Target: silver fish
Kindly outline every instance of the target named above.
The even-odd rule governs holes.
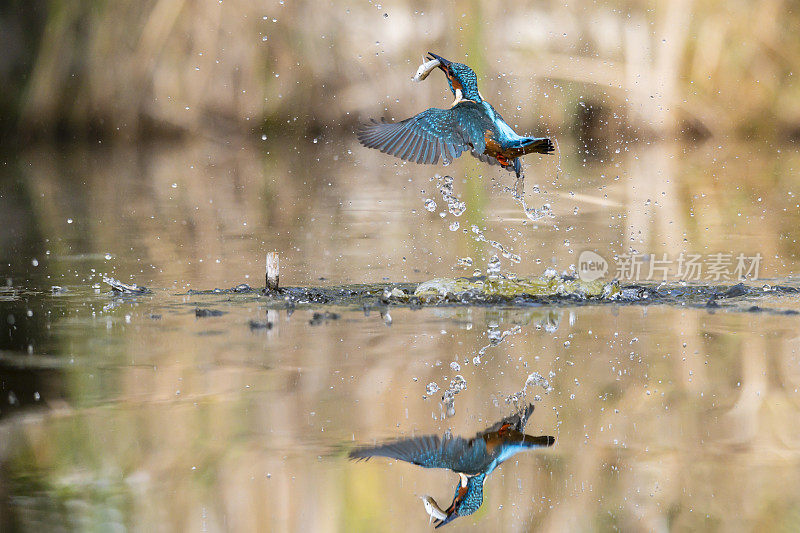
[[[419,82],[423,80],[436,68],[441,64],[438,59],[435,59],[422,63],[417,70],[412,80],[416,82]]]
[[[424,504],[426,512],[430,515],[430,521],[437,520],[445,520],[447,517],[446,513],[439,507],[437,503],[432,496],[428,495],[420,496]]]

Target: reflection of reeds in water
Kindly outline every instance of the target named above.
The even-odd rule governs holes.
[[[440,11],[438,4],[386,3],[381,7],[333,2],[323,8],[310,1],[255,3],[234,0],[221,3],[162,0],[138,3],[50,2],[21,114],[23,128],[34,131],[86,131],[92,129],[130,139],[151,128],[217,136],[267,127],[317,131],[322,127],[348,126],[363,115],[385,113],[401,119],[443,94],[442,79],[412,87],[409,79],[421,54],[433,47],[452,60],[466,58],[481,73],[483,92],[526,130],[542,123],[556,129],[573,125],[579,100],[598,110],[592,136],[607,143],[625,129],[670,137],[683,132],[722,134],[758,132],[767,136],[795,131],[800,109],[790,72],[798,52],[796,15],[780,0],[771,0],[735,8],[710,1],[683,0],[655,6],[637,1],[623,9],[580,2],[562,6],[499,6],[483,1],[458,2],[454,10]]]
[[[25,420],[23,438],[5,470],[14,480],[11,491],[40,503],[35,513],[23,503],[12,508],[25,524],[60,523],[64,513],[80,513],[90,524],[116,520],[144,529],[254,529],[266,523],[278,530],[396,529],[427,520],[415,493],[452,494],[453,480],[440,473],[373,463],[353,471],[332,452],[352,443],[454,429],[467,435],[506,409],[503,399],[521,389],[529,372],[556,372],[533,421],[539,431],[557,434],[553,452],[507,463],[490,479],[478,526],[513,530],[521,519],[532,528],[554,531],[586,529],[611,522],[626,530],[653,529],[667,523],[698,529],[707,515],[724,530],[741,523],[792,523],[796,497],[776,487],[794,482],[799,447],[795,318],[661,307],[583,308],[561,311],[576,318],[550,321],[535,314],[483,309],[393,310],[394,324],[388,329],[377,314],[343,312],[343,320],[311,328],[308,311],[281,312],[271,335],[249,332],[248,319],[263,318],[263,309],[219,303],[229,313],[218,319],[195,319],[191,297],[174,296],[173,289],[155,292],[171,304],[154,309],[161,321],[147,319],[153,300],[121,304],[107,316],[99,312],[106,300],[65,313],[67,322],[53,324],[53,353],[76,359],[67,371],[70,407]],[[436,194],[435,184],[419,176],[420,167],[390,166],[366,177],[354,167],[381,168],[381,153],[346,154],[349,144],[299,144],[298,157],[284,157],[292,143],[269,140],[267,159],[249,145],[230,150],[214,143],[162,146],[134,151],[35,152],[18,168],[51,256],[39,266],[54,277],[45,283],[78,283],[88,268],[59,257],[110,250],[116,275],[160,288],[190,282],[194,288],[236,285],[250,272],[252,284],[263,284],[263,251],[275,248],[288,251],[283,284],[314,284],[318,273],[339,281],[419,280],[448,273],[468,236],[447,231],[448,220],[422,209],[422,197]],[[772,262],[767,272],[781,277],[797,269],[786,244],[797,238],[796,199],[786,194],[787,169],[797,166],[797,157],[736,159],[744,149],[685,155],[676,145],[658,144],[596,166],[565,166],[559,181],[556,218],[536,228],[519,225],[520,274],[542,272],[532,258],[554,259],[562,270],[575,258],[561,243],[566,234],[575,250],[604,243],[625,248],[632,234],[655,248],[680,251],[685,230],[695,251],[728,249],[780,254],[785,263]],[[422,401],[428,381],[445,385],[456,374],[447,365],[456,359],[468,386],[456,399],[456,415],[442,423],[438,397]],[[495,191],[486,233],[510,237],[506,215],[521,217],[517,204]],[[513,323],[522,329],[486,351],[480,366],[464,362],[489,343],[488,330],[509,330]],[[751,479],[748,492],[733,489],[741,478]],[[463,161],[447,169],[463,177]],[[455,180],[456,194],[465,192],[464,182]]]
[[[136,311],[131,325],[107,330],[104,321],[65,341],[81,363],[69,372],[72,407],[25,420],[6,473],[31,475],[10,485],[18,496],[39,482],[40,514],[25,514],[33,500],[17,497],[14,508],[25,525],[58,523],[58,516],[82,516],[86,524],[123,523],[135,528],[282,530],[396,529],[428,520],[414,492],[450,496],[454,480],[444,472],[373,461],[352,469],[341,452],[353,444],[413,434],[436,433],[449,427],[468,435],[508,409],[502,399],[521,388],[529,372],[554,370],[553,389],[539,404],[530,431],[554,432],[558,441],[552,450],[505,463],[487,483],[485,508],[473,519],[483,528],[515,531],[520,525],[544,531],[589,530],[610,522],[625,530],[648,530],[668,524],[695,529],[710,520],[726,531],[744,523],[793,523],[798,495],[780,488],[795,481],[800,441],[795,388],[800,386],[791,334],[794,317],[756,318],[758,331],[747,331],[752,317],[664,307],[623,307],[613,314],[605,308],[564,310],[575,318],[560,321],[557,331],[539,329],[522,313],[473,310],[396,310],[394,330],[355,312],[312,332],[300,310],[290,319],[280,312],[280,335],[269,339],[239,329],[255,306],[232,306],[220,323],[199,322],[189,313],[165,313],[162,323],[141,323]],[[452,373],[435,363],[476,352],[485,342],[484,331],[495,324],[523,326],[512,340],[490,350],[479,367],[463,366],[468,389],[456,399],[456,416],[444,423],[431,418],[439,413],[438,399],[421,400],[426,383]],[[100,338],[116,348],[95,353]],[[227,330],[218,336],[197,335],[209,328]],[[741,490],[741,478],[749,479],[748,490]],[[113,314],[118,321],[132,307]]]
[[[309,284],[321,276],[337,282],[422,281],[436,276],[471,273],[473,268],[485,269],[492,248],[473,250],[472,223],[522,257],[522,263],[502,265],[520,275],[539,275],[548,265],[565,270],[583,250],[594,250],[609,261],[615,276],[612,255],[635,252],[676,260],[681,252],[704,254],[721,252],[763,255],[760,277],[782,277],[793,271],[797,258],[791,243],[798,237],[794,195],[778,192],[789,189],[787,170],[796,165],[796,157],[742,159],[746,146],[730,146],[727,150],[685,155],[679,145],[657,144],[612,156],[602,165],[579,166],[565,159],[557,187],[550,184],[553,160],[531,161],[526,181],[529,191],[537,182],[545,193],[528,193],[529,205],[552,204],[555,217],[531,223],[500,189],[514,180],[502,171],[493,183],[493,169],[481,169],[483,178],[463,178],[473,162],[469,158],[445,169],[410,165],[380,167],[386,156],[347,144],[327,143],[297,145],[297,156],[281,156],[296,141],[273,139],[265,143],[272,154],[262,159],[255,145],[227,149],[213,143],[174,144],[166,147],[63,154],[41,150],[24,157],[20,170],[28,197],[19,200],[32,208],[32,229],[16,233],[43,235],[54,261],[62,256],[111,253],[115,260],[95,267],[118,269],[104,273],[147,285],[161,286],[189,282],[195,288],[263,283],[264,251],[279,249],[287,262],[282,284]],[[433,180],[424,178],[445,170],[455,177],[455,193],[484,212],[480,220],[449,214]],[[450,267],[466,254],[473,255],[474,265],[455,272]],[[435,198],[439,207],[431,214],[423,208],[423,198]],[[481,205],[469,191],[477,191],[492,202]],[[75,266],[59,262],[56,277]],[[382,172],[365,174],[357,168],[377,168]],[[454,220],[461,224],[457,232],[447,229]]]

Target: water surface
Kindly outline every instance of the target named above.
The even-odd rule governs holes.
[[[515,400],[535,402],[529,433],[556,436],[554,447],[516,456],[487,478],[485,503],[477,514],[454,521],[449,529],[572,531],[682,529],[736,530],[798,528],[800,497],[791,488],[800,481],[800,370],[796,287],[798,222],[794,151],[744,157],[742,150],[641,144],[585,162],[573,156],[528,161],[525,202],[553,213],[532,221],[510,196],[511,174],[464,162],[445,168],[393,164],[380,154],[325,139],[297,147],[297,158],[273,155],[294,144],[227,146],[212,143],[158,147],[32,151],[7,160],[0,176],[2,288],[0,292],[0,432],[0,518],[5,529],[365,531],[427,528],[428,520],[417,493],[449,500],[457,476],[391,461],[348,462],[350,447],[411,435],[447,432],[470,436],[513,410]],[[348,301],[286,305],[256,293],[193,293],[245,283],[262,288],[266,251],[280,250],[282,285],[329,288],[358,283],[408,287],[428,279],[484,273],[495,248],[476,239],[471,226],[521,257],[519,264],[500,256],[503,274],[539,275],[547,268],[566,271],[583,249],[601,254],[760,253],[764,258],[759,280],[746,280],[748,292],[707,307],[710,296],[739,281],[697,282],[709,290],[698,296],[630,302],[512,301],[488,305],[382,306]],[[434,173],[454,176],[454,191],[468,207],[460,217],[448,212]],[[108,290],[103,274],[150,287],[151,294],[124,297]],[[449,406],[441,396],[458,374],[467,382]],[[666,290],[694,287],[670,278]]]

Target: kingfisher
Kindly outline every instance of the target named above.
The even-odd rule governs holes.
[[[535,407],[530,403],[526,408],[505,418],[469,439],[447,434],[443,436],[431,435],[392,441],[377,446],[356,448],[350,452],[349,457],[355,460],[365,460],[378,456],[404,461],[427,468],[445,468],[457,473],[459,477],[452,503],[446,509],[442,509],[431,496],[422,496],[423,503],[436,528],[446,525],[457,517],[471,515],[479,509],[483,502],[484,481],[500,464],[519,452],[531,449],[552,446],[555,440],[553,436],[531,436],[523,433],[524,428]]]
[[[422,81],[437,67],[444,72],[454,99],[449,109],[430,108],[413,117],[394,123],[371,120],[360,127],[357,133],[358,140],[365,146],[415,163],[436,164],[440,157],[446,165],[466,151],[486,163],[499,165],[504,169],[515,172],[518,180],[523,175],[519,157],[531,153],[549,154],[555,150],[551,138],[520,136],[512,129],[490,103],[483,99],[479,91],[475,72],[467,65],[449,61],[429,51],[426,61],[419,68],[413,80]]]

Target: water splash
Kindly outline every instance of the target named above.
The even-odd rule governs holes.
[[[473,364],[480,365],[485,354],[488,349],[500,345],[505,339],[518,333],[523,329],[520,325],[516,325],[509,329],[501,331],[498,324],[490,324],[487,330],[487,337],[490,343],[479,349],[476,355],[473,359]]]
[[[458,199],[454,192],[454,181],[453,177],[446,175],[442,176],[437,174],[434,178],[437,182],[437,186],[443,200],[447,204],[449,213],[457,217],[461,216],[466,210],[466,203]],[[520,255],[513,253],[510,248],[495,240],[491,240],[486,237],[483,231],[476,225],[472,225],[470,228],[472,238],[478,242],[485,242],[498,251],[505,258],[515,263],[520,263],[521,259]],[[433,211],[436,209],[436,203],[431,199],[425,199],[426,210]],[[457,231],[461,226],[458,221],[453,221],[449,226],[450,231]],[[432,208],[428,206],[432,203]],[[463,231],[467,232],[466,227]]]
[[[508,248],[498,241],[487,239],[484,233],[478,226],[473,224],[470,229],[471,229],[473,239],[478,242],[484,242],[499,251],[502,256],[514,263],[521,263],[521,256],[510,251]]]
[[[500,274],[501,270],[501,264],[499,259],[497,255],[493,255],[488,262],[486,272],[489,279],[494,280],[498,278]]]
[[[443,417],[452,417],[455,413],[455,396],[462,391],[466,390],[467,384],[466,379],[461,375],[456,375],[450,383],[449,387],[444,392],[442,398],[444,409]]]
[[[439,387],[437,383],[435,382],[431,382],[427,384],[426,389],[426,393],[427,395],[431,395],[438,391]]]
[[[532,372],[527,378],[524,387],[518,392],[511,395],[506,398],[506,403],[511,404],[518,405],[522,399],[526,397],[529,392],[533,392],[536,388],[541,388],[545,394],[549,394],[553,389],[549,380],[543,376],[538,372]],[[541,401],[542,397],[536,393],[533,399],[536,401]],[[550,380],[555,377],[555,373],[551,371],[549,375]]]
[[[435,177],[439,191],[443,199],[448,206],[448,211],[452,214],[457,217],[461,216],[466,210],[466,203],[457,198],[454,193],[453,178],[448,175],[442,176],[437,174]]]
[[[473,261],[472,257],[466,256],[468,257],[459,258],[457,262],[456,266],[461,267],[467,268],[472,266],[473,265]]]

